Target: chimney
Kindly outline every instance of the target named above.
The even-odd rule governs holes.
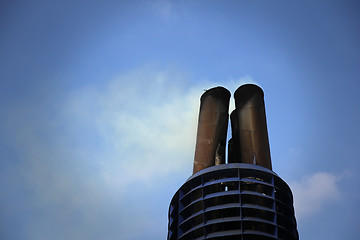
[[[230,92],[226,89],[222,87],[216,87],[206,91],[201,97],[196,144],[194,160],[193,173],[195,173],[203,169],[208,167],[225,163],[225,151],[228,122],[228,112],[230,96]]]
[[[239,87],[234,94],[236,110],[236,117],[231,119],[232,123],[236,131],[232,133],[234,138],[237,140],[236,144],[238,145],[233,147],[234,148],[239,150],[239,156],[234,156],[234,162],[255,164],[272,170],[271,158],[270,153],[266,120],[264,98],[264,94],[261,88],[252,84],[247,84]]]

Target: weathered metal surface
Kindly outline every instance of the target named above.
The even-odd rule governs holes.
[[[269,145],[265,111],[264,96],[262,89],[254,84],[247,84],[239,87],[234,94],[237,115],[238,129],[238,146],[233,145],[233,149],[238,147],[239,151],[238,162],[243,163],[249,163],[259,165],[272,170],[270,151]]]
[[[195,151],[193,173],[195,173],[203,169],[208,167],[225,163],[225,151],[228,122],[228,112],[230,96],[230,92],[226,89],[222,87],[216,87],[206,91],[201,97],[196,144]]]

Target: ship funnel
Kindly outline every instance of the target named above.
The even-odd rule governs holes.
[[[247,84],[239,87],[234,94],[236,110],[236,117],[231,118],[233,129],[233,145],[232,149],[238,149],[238,151],[234,151],[228,154],[236,155],[228,158],[233,162],[248,163],[262,166],[272,170],[271,158],[270,153],[266,120],[264,98],[264,94],[261,88],[252,84]]]
[[[226,139],[228,124],[228,119],[229,117],[228,112],[230,96],[230,92],[226,89],[222,87],[216,87],[206,91],[201,97],[197,135],[194,160],[193,173],[195,173],[203,169],[208,167],[225,163],[225,155]]]
[[[230,92],[221,87],[216,87],[205,92],[201,98],[193,173],[177,191],[171,200],[168,213],[168,231],[167,240],[198,240],[206,239],[229,240],[239,239],[254,240],[299,240],[293,204],[293,196],[289,186],[272,170],[264,102],[264,93],[260,87],[249,83],[238,88],[234,95],[236,108],[230,115],[232,135],[228,145],[228,160],[224,162],[224,151],[228,121],[228,112]]]

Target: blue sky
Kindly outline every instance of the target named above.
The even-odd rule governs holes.
[[[168,1],[66,1],[33,1],[29,2],[1,1],[0,6],[0,157],[0,239],[25,239],[29,240],[56,239],[116,239],[133,240],[166,238],[168,206],[173,194],[192,173],[199,99],[204,90],[219,85],[227,87],[232,93],[243,83],[257,83],[264,89],[273,170],[293,188],[300,239],[358,239],[360,235],[358,219],[360,208],[354,204],[360,202],[359,170],[360,166],[359,156],[360,113],[358,92],[360,71],[360,4],[356,1]]]

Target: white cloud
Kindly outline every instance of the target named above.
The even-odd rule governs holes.
[[[181,176],[181,182],[191,175],[200,97],[204,90],[219,85],[224,85],[233,92],[241,83],[250,82],[251,78],[228,80],[221,84],[203,80],[200,84],[190,82],[181,72],[171,69],[159,71],[148,68],[136,69],[95,87],[84,87],[64,96],[62,104],[46,103],[43,107],[26,101],[23,106],[14,107],[12,112],[7,115],[8,121],[11,125],[8,138],[17,149],[21,159],[16,163],[16,167],[9,169],[6,174],[12,194],[6,194],[6,202],[18,201],[17,211],[28,211],[32,212],[27,219],[21,219],[18,228],[30,239],[47,239],[54,232],[60,233],[53,239],[70,239],[74,236],[78,239],[114,239],[120,234],[125,239],[134,239],[134,233],[131,227],[137,225],[140,218],[144,229],[152,229],[154,235],[166,231],[166,215],[167,205],[172,193],[176,191],[177,185],[169,189],[169,184],[174,184],[173,176]],[[15,193],[20,191],[27,192],[26,198],[20,200]],[[157,191],[157,195],[150,198],[144,203],[143,199]],[[153,226],[153,218],[157,218],[161,223]],[[38,217],[37,212],[43,212]],[[66,233],[61,228],[67,228]]]
[[[179,74],[169,71],[154,72],[142,69],[118,77],[102,90],[84,89],[74,93],[73,97],[68,101],[67,114],[78,120],[80,125],[84,122],[92,121],[92,130],[99,133],[108,147],[106,159],[102,159],[102,175],[109,184],[124,185],[129,180],[139,180],[147,183],[154,177],[160,174],[167,174],[175,169],[180,168],[191,160],[195,139],[199,91],[192,89],[186,89],[180,83]]]
[[[340,198],[340,190],[338,185],[340,178],[332,174],[323,172],[319,172],[309,176],[304,177],[301,181],[297,182],[290,182],[289,184],[291,187],[294,197],[294,201],[296,216],[299,219],[307,217],[317,213],[327,206],[332,203],[336,200]]]
[[[107,155],[102,161],[102,175],[107,183],[118,188],[125,185],[134,180],[145,182],[150,185],[159,175],[166,175],[176,171],[187,171],[190,176],[195,142],[199,102],[200,97],[204,90],[221,84],[206,82],[187,87],[183,83],[188,81],[180,73],[171,69],[164,71],[155,71],[145,68],[132,71],[113,80],[107,86],[100,90],[89,88],[75,92],[66,107],[69,118],[76,119],[81,126],[92,120],[92,131],[99,132],[107,145],[112,146]],[[252,81],[250,77],[236,79],[230,79],[224,83],[232,92],[243,83]]]

